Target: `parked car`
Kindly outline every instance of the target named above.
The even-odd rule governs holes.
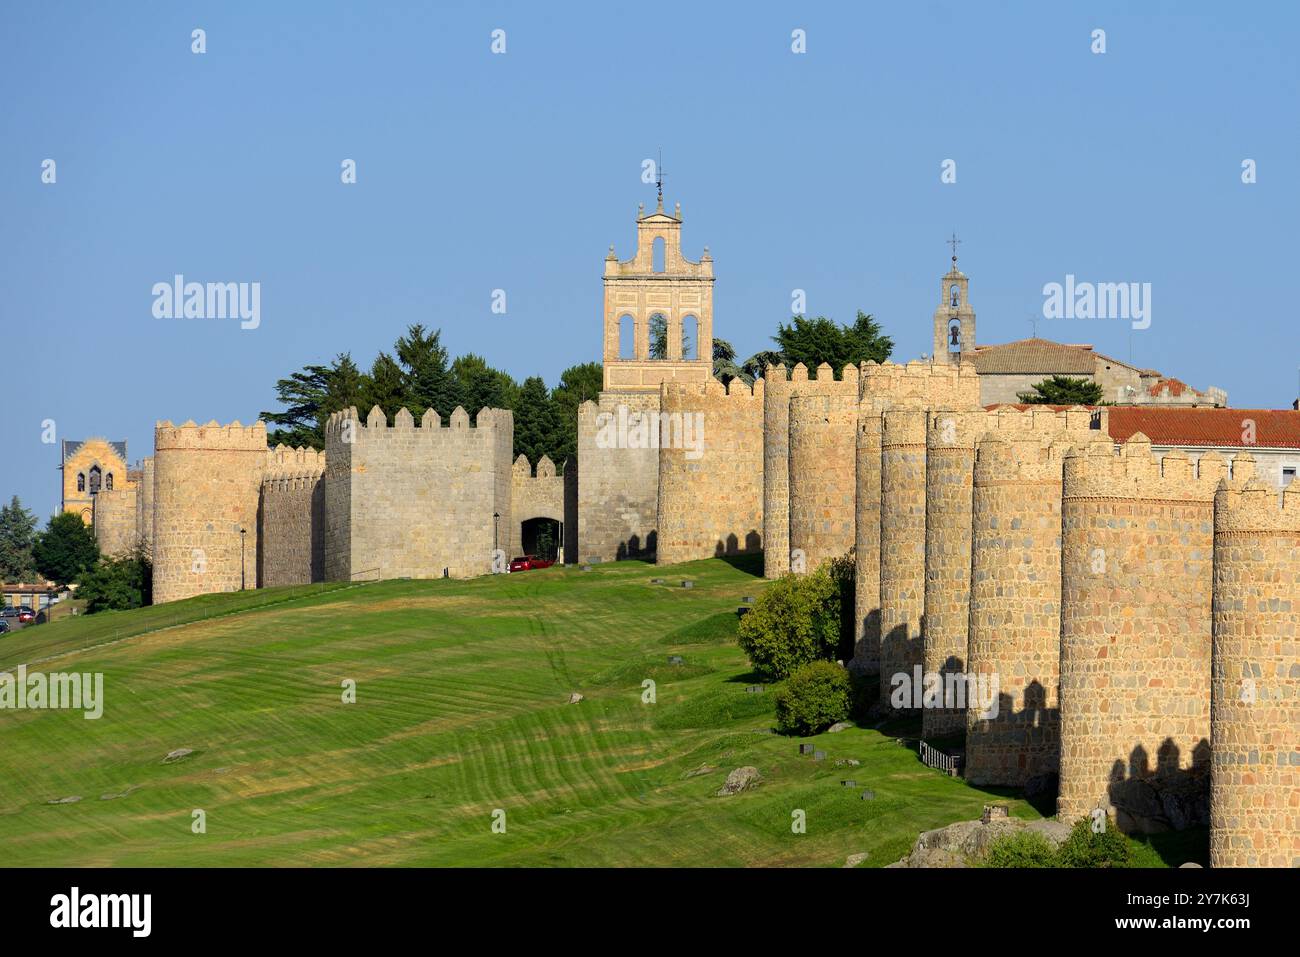
[[[510,562],[509,571],[512,572],[551,567],[555,563],[551,560],[543,559],[533,555],[525,555],[514,559]]]
[[[35,618],[35,613],[30,609],[24,608],[19,611],[18,620],[23,623],[33,622]]]
[[[9,623],[2,618],[0,618],[0,635],[7,633],[10,631]]]
[[[5,606],[0,611],[0,617],[4,618],[17,617],[19,616],[21,609],[16,606]]]

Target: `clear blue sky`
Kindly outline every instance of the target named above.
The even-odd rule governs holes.
[[[927,351],[950,232],[958,232],[982,343],[1026,337],[1048,281],[1079,280],[1152,282],[1152,327],[1137,333],[1118,320],[1039,321],[1040,336],[1083,343],[1203,386],[1225,387],[1235,407],[1288,407],[1299,389],[1300,126],[1299,5],[965,3],[720,5],[658,1],[649,4],[5,3],[0,20],[0,274],[5,436],[0,495],[17,494],[44,519],[58,504],[58,446],[41,444],[41,421],[55,419],[59,438],[127,439],[132,460],[150,453],[155,419],[249,421],[271,405],[277,377],[348,350],[363,368],[411,322],[440,327],[453,354],[474,351],[521,379],[600,357],[601,266],[609,243],[630,257],[637,202],[654,203],[640,163],[663,147],[668,201],[683,204],[685,253],[695,259],[707,243],[716,262],[715,333],[750,355],[789,314],[791,289],[806,289],[809,312],[849,322],[858,308],[877,315],[905,361]],[[153,318],[151,287],[178,272],[193,280],[261,282],[261,326]],[[344,158],[358,161],[358,185],[339,183]],[[207,30],[207,54],[189,52],[194,27]],[[490,312],[492,289],[507,290],[507,315]],[[807,54],[790,52],[792,29],[807,30]],[[40,183],[43,159],[57,160],[57,184]],[[1241,161],[1257,161],[1258,183],[1242,185]],[[940,164],[957,160],[957,184],[940,183]],[[506,30],[507,54],[489,52],[494,28]],[[1106,30],[1106,54],[1090,52],[1092,29]]]

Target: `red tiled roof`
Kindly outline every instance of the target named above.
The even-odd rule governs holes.
[[[1170,395],[1174,397],[1182,395],[1189,388],[1187,384],[1175,378],[1159,380],[1149,388],[1149,394],[1153,396],[1159,396],[1163,388],[1168,388]]]
[[[1136,432],[1143,432],[1155,445],[1236,448],[1300,448],[1300,411],[1251,409],[1135,406],[1108,407],[1108,428],[1110,436],[1118,442],[1125,441]],[[1248,433],[1250,421],[1254,423],[1254,443],[1247,443],[1242,437]]]

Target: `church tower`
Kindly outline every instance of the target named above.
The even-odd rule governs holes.
[[[976,337],[976,324],[975,313],[968,299],[968,277],[957,268],[956,244],[961,242],[954,237],[952,241],[954,248],[951,268],[941,279],[941,302],[934,315],[933,363],[958,364],[968,360],[974,353]]]
[[[637,249],[631,260],[619,261],[611,243],[604,270],[603,354],[605,391],[624,392],[657,392],[663,381],[705,383],[712,374],[712,309],[713,263],[706,246],[699,262],[684,258],[680,243],[681,211],[678,203],[672,216],[664,211],[661,189],[656,211],[646,216],[642,205],[637,218]]]

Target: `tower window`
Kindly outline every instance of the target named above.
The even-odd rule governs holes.
[[[649,354],[651,359],[661,360],[667,358],[668,353],[667,320],[662,314],[657,313],[651,316],[649,324],[649,337],[650,343]]]
[[[699,323],[698,318],[692,315],[687,315],[682,322],[682,330],[681,355],[683,359],[693,361],[700,358],[697,348]]]
[[[655,273],[661,273],[665,272],[665,240],[661,237],[656,237],[653,242],[652,249],[652,268]]]
[[[950,306],[954,309],[958,308],[960,304],[960,289],[957,284],[953,284],[950,288]]]
[[[78,473],[77,478],[77,491],[85,493],[86,488],[86,477],[84,473]]]
[[[97,494],[101,487],[102,481],[101,470],[97,465],[91,468],[89,475],[89,490],[92,495]]]
[[[111,473],[107,473],[105,481],[105,489],[110,491],[113,490],[114,484],[113,473],[109,472]]]
[[[618,322],[618,358],[623,359],[630,359],[635,357],[635,321],[631,315],[622,315]]]

